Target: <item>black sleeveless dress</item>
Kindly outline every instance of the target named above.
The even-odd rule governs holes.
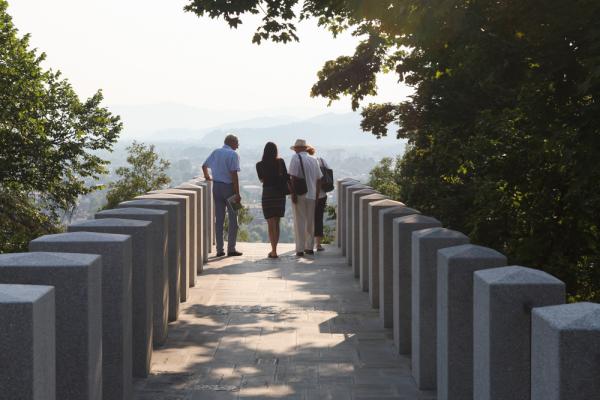
[[[282,189],[282,183],[286,181],[287,176],[287,168],[283,159],[278,159],[271,162],[265,162],[261,161],[256,164],[256,168],[259,179],[263,181],[262,207],[264,218],[267,219],[274,217],[284,217],[285,212],[286,196]]]

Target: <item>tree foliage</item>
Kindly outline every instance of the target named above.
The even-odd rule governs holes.
[[[79,196],[96,188],[87,184],[106,172],[106,162],[95,155],[93,151],[111,148],[122,128],[119,118],[100,106],[102,95],[99,91],[86,101],[81,101],[67,80],[61,78],[60,72],[44,69],[41,64],[46,56],[30,48],[28,35],[20,37],[7,12],[7,1],[0,0],[0,225],[0,252],[24,250],[29,240],[40,234],[55,231],[64,212],[73,209]]]
[[[400,176],[399,166],[401,162],[401,158],[400,156],[395,160],[390,157],[385,157],[370,171],[370,175],[368,185],[376,189],[383,194],[393,199],[401,199],[399,182]]]
[[[115,208],[120,202],[128,200],[153,190],[158,190],[164,188],[172,181],[165,171],[170,167],[170,162],[160,158],[156,152],[154,145],[146,145],[135,141],[127,148],[128,154],[127,161],[129,165],[117,168],[115,172],[119,179],[109,185],[109,190],[106,197],[107,199],[106,209]]]
[[[410,100],[395,104],[369,104],[363,110],[362,128],[380,137],[386,135],[390,122],[398,124],[397,136],[408,140],[409,146],[399,165],[397,179],[402,200],[425,213],[436,216],[451,227],[468,233],[474,242],[501,249],[514,262],[547,270],[564,280],[572,297],[600,300],[600,194],[597,189],[600,178],[600,111],[599,106],[600,84],[600,1],[431,0],[252,0],[233,2],[222,0],[190,0],[187,10],[214,18],[221,16],[233,27],[239,25],[243,13],[264,14],[263,24],[258,28],[259,39],[295,40],[292,24],[304,18],[316,18],[320,25],[336,34],[349,28],[362,39],[353,55],[342,56],[325,64],[311,93],[334,101],[342,95],[351,95],[353,108],[376,90],[376,73],[389,71],[398,75],[399,80],[415,88]]]

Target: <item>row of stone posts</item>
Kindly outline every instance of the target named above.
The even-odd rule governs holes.
[[[581,400],[600,399],[600,305],[591,303],[565,304],[565,286],[563,282],[545,272],[520,266],[508,266],[506,257],[493,249],[471,244],[467,235],[443,227],[441,222],[400,202],[391,200],[369,187],[351,178],[337,180],[337,243],[364,291],[368,292],[372,306],[379,309],[382,326],[393,330],[394,345],[398,353],[410,357],[413,376],[420,390],[437,390],[438,400]]]
[[[213,241],[213,208],[210,182],[194,179],[174,188],[154,191],[119,204],[117,208],[98,212],[95,219],[68,225],[67,232],[42,236],[30,242],[28,253],[0,254],[0,398],[14,400],[131,400],[133,396],[133,378],[145,378],[149,375],[153,348],[163,345],[168,338],[168,322],[178,320],[180,302],[185,302],[208,257]]]

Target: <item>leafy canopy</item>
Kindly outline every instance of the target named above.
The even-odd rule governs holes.
[[[600,10],[599,1],[430,0],[190,0],[185,10],[214,18],[223,17],[231,27],[238,27],[245,13],[264,15],[253,40],[284,42],[298,40],[294,26],[302,19],[316,18],[321,26],[336,34],[348,28],[362,40],[353,53],[325,63],[310,94],[334,101],[344,94],[352,97],[352,108],[357,109],[366,96],[376,92],[376,73],[390,72],[415,89],[410,99],[401,103],[371,104],[364,106],[362,128],[380,137],[386,135],[389,123],[397,124],[397,136],[408,140],[408,148],[393,174],[402,201],[470,235],[472,241],[504,251],[513,262],[546,270],[565,280],[571,299],[600,299],[600,193],[597,189],[600,178],[600,24],[596,23]],[[391,168],[385,161],[374,174],[374,179]]]
[[[117,181],[110,184],[107,199],[106,209],[115,208],[120,202],[128,200],[153,190],[162,189],[172,181],[166,172],[170,165],[169,161],[160,158],[156,152],[154,145],[146,145],[135,141],[127,148],[128,154],[127,161],[129,165],[117,168],[115,172],[119,177]]]
[[[62,79],[60,73],[45,69],[41,66],[45,56],[30,48],[28,35],[20,37],[7,12],[7,1],[0,1],[0,252],[25,250],[28,241],[38,235],[58,229],[59,218],[67,211],[75,207],[78,197],[96,189],[88,183],[105,173],[107,162],[96,156],[95,151],[111,149],[122,128],[119,118],[100,106],[102,95],[99,91],[86,101],[81,101],[67,80]]]

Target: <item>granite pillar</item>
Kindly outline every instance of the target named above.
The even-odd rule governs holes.
[[[393,234],[393,220],[397,218],[420,213],[416,210],[405,206],[399,206],[382,210],[379,214],[379,235],[381,239],[379,247],[379,314],[384,328],[393,328],[393,253],[394,249]]]
[[[25,400],[56,400],[55,349],[55,292],[52,286],[0,284],[0,384],[2,398]]]
[[[388,198],[380,193],[375,193],[358,198],[358,202],[359,216],[358,220],[359,228],[358,227],[359,235],[359,250],[358,254],[359,264],[359,276],[360,286],[363,291],[368,292],[369,288],[369,271],[368,267],[369,259],[369,250],[370,246],[368,234],[368,205],[373,202]]]
[[[181,252],[182,247],[181,243],[180,228],[181,213],[180,209],[181,205],[175,201],[156,200],[148,198],[123,202],[118,205],[119,208],[142,208],[163,210],[168,212],[167,255],[168,267],[168,321],[173,321],[177,320],[179,314],[180,292]],[[159,340],[158,335],[154,335],[155,340]]]
[[[150,226],[150,260],[153,269],[152,273],[153,281],[152,299],[153,303],[153,314],[152,318],[153,322],[152,334],[154,346],[160,346],[166,342],[168,330],[169,291],[168,272],[168,211],[155,209],[143,208],[118,208],[98,212],[95,216],[96,219],[117,218],[148,221],[153,222]],[[134,318],[134,335],[135,333],[135,316]],[[134,283],[136,274],[134,267]],[[136,306],[136,302],[134,298],[134,309]],[[134,297],[135,295],[135,285],[134,287]]]
[[[392,223],[393,263],[393,283],[392,287],[393,291],[392,299],[393,315],[393,324],[394,342],[396,347],[400,354],[410,355],[411,350],[412,310],[412,233],[418,230],[430,228],[440,227],[441,223],[437,219],[419,214],[413,214],[407,216],[394,219]]]
[[[179,247],[180,255],[179,288],[180,302],[184,302],[187,301],[189,290],[189,235],[188,236],[189,229],[188,218],[189,214],[188,210],[189,206],[189,198],[186,196],[162,193],[153,193],[151,194],[137,196],[136,199],[150,199],[171,201],[176,202],[180,205],[179,220],[179,235],[181,247]]]
[[[363,189],[362,190],[354,191],[351,197],[352,204],[351,211],[352,213],[351,218],[353,222],[351,232],[351,241],[350,246],[352,250],[351,253],[351,262],[353,273],[355,278],[360,278],[360,258],[359,254],[360,246],[360,223],[359,219],[360,215],[360,207],[359,199],[365,196],[375,194],[379,194],[375,189]]]
[[[531,400],[595,400],[600,399],[600,379],[598,379],[598,362],[600,358],[600,305],[595,303],[587,303],[583,302],[536,308],[532,310],[531,395]]]
[[[379,264],[379,248],[384,239],[380,235],[380,222],[379,215],[382,211],[404,205],[403,203],[389,199],[385,199],[368,204],[368,225],[367,232],[369,244],[368,249],[369,297],[371,305],[375,308],[380,308],[379,301],[380,295],[379,291],[380,287]]]
[[[202,206],[203,236],[203,244],[204,262],[208,262],[208,254],[210,254],[212,250],[212,233],[214,225],[213,211],[213,197],[211,187],[207,182],[199,178],[195,178],[185,183],[201,187],[203,190],[202,194],[203,196]]]
[[[412,375],[420,390],[436,390],[437,355],[436,351],[437,333],[437,253],[440,249],[469,243],[469,238],[462,233],[444,228],[430,228],[412,232],[412,271],[411,275],[412,301],[412,322],[411,351]]]
[[[437,392],[439,400],[461,400],[473,398],[473,273],[478,270],[493,268],[506,265],[506,257],[493,249],[474,245],[466,244],[458,246],[449,247],[438,250],[437,287]]]
[[[190,190],[195,191],[197,194],[196,233],[197,259],[197,269],[196,274],[199,275],[203,272],[203,265],[208,262],[208,250],[205,245],[208,227],[208,224],[204,224],[204,197],[205,199],[204,191],[206,190],[205,186],[198,185],[190,183],[184,183],[176,187],[177,189]]]
[[[345,189],[345,199],[346,204],[345,215],[345,234],[346,252],[345,256],[347,264],[350,266],[352,265],[353,243],[352,237],[354,221],[353,218],[353,207],[354,209],[353,200],[353,193],[365,189],[373,189],[363,184],[354,184],[356,185],[346,186]]]
[[[103,329],[102,312],[102,262],[100,256],[91,254],[70,254],[62,253],[35,252],[31,253],[0,254],[0,283],[54,286],[54,307],[50,307],[46,304],[33,312],[39,312],[40,327],[34,327],[32,339],[40,345],[40,352],[34,351],[33,357],[40,367],[49,361],[46,356],[50,357],[54,354],[54,362],[49,370],[38,370],[39,378],[43,381],[51,378],[47,374],[55,375],[55,381],[44,383],[56,388],[56,400],[94,400],[113,399],[105,393],[103,398],[102,349],[102,333]],[[14,350],[17,344],[11,345],[7,335],[1,334],[0,347],[8,346],[0,352],[0,358]],[[0,385],[2,392],[0,397],[8,399],[22,399],[6,395],[6,391],[11,389],[11,385]],[[17,366],[13,364],[11,369],[0,368],[0,383],[6,372]],[[42,329],[50,323],[54,327],[54,331]],[[52,345],[51,353],[43,348]],[[23,370],[14,370],[19,374],[25,374]],[[116,383],[123,389],[122,380]],[[0,329],[10,326],[2,323]],[[10,328],[10,334],[18,333]],[[25,345],[25,339],[21,336],[21,340]]]
[[[150,369],[153,345],[153,287],[154,283],[152,255],[152,248],[151,221],[113,218],[104,218],[106,219],[90,220],[76,223],[68,226],[68,232],[95,232],[100,233],[130,235],[132,239],[132,262],[131,266],[132,276],[132,371],[134,377],[147,377]]]
[[[339,193],[341,197],[341,209],[337,211],[337,215],[340,219],[340,236],[341,242],[342,256],[346,256],[346,228],[347,230],[346,222],[346,218],[347,200],[345,194],[346,194],[345,187],[361,183],[354,179],[349,179],[340,183],[340,191]]]
[[[341,243],[342,241],[340,235],[342,231],[341,224],[343,217],[341,213],[344,208],[342,202],[343,195],[342,194],[342,183],[349,181],[355,181],[354,179],[345,177],[347,178],[336,179],[336,189],[335,187],[336,194],[336,243],[337,247],[341,248]]]
[[[340,214],[342,207],[341,200],[342,202],[341,189],[342,188],[341,183],[352,179],[350,178],[336,179],[336,186],[335,190],[336,194],[336,216],[337,214],[336,221],[336,246],[340,248],[341,246],[341,237],[340,239],[341,225],[340,227],[341,218]]]
[[[196,216],[198,212],[197,208],[198,202],[197,198],[198,194],[196,191],[170,188],[162,190],[150,192],[148,193],[161,193],[186,196],[188,200],[188,249],[189,259],[187,275],[188,275],[188,283],[189,287],[194,287],[196,283],[196,279],[198,266],[198,251],[196,235],[197,233],[197,220]]]
[[[192,180],[188,182],[197,185],[205,187],[204,194],[204,204],[206,212],[203,219],[208,227],[208,253],[212,253],[212,248],[215,244],[215,216],[214,201],[212,189],[212,181],[207,181],[202,177],[197,177]]]
[[[479,271],[474,272],[474,306],[473,353],[474,367],[473,372],[474,398],[479,400],[501,400],[505,399],[530,400],[531,388],[531,308],[562,304],[565,300],[565,286],[563,282],[545,272],[519,266],[510,266]]]

